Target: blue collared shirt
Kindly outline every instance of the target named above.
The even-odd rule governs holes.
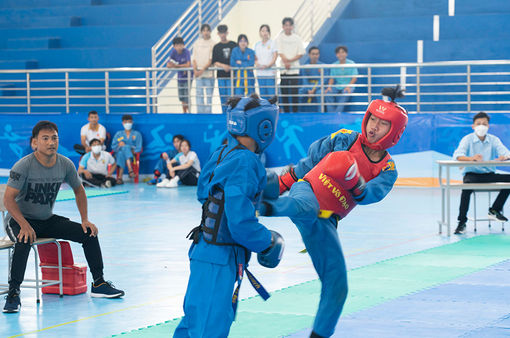
[[[482,155],[483,161],[487,161],[494,160],[500,156],[510,156],[510,152],[503,144],[499,138],[488,133],[482,142],[475,133],[471,133],[462,138],[458,147],[453,154],[453,159],[456,160],[460,156],[465,156],[470,157],[478,154]],[[495,172],[496,167],[466,167],[462,170],[464,174],[468,172],[477,173],[486,173]]]

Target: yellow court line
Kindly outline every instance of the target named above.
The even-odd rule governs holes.
[[[134,309],[161,302],[166,301],[170,299],[183,297],[181,295],[175,295],[177,296],[166,297],[158,300],[140,304],[131,306],[124,308],[108,312],[87,317],[82,318],[75,320],[50,326],[45,328],[22,333],[15,335],[7,337],[9,338],[13,338],[41,332],[59,327],[70,324],[73,324],[82,321],[96,318],[116,313]]]

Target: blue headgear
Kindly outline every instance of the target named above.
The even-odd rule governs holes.
[[[279,109],[277,105],[271,103],[264,99],[259,99],[260,106],[245,111],[244,109],[247,104],[254,99],[247,97],[243,97],[234,108],[228,108],[227,113],[227,130],[233,135],[248,136],[255,140],[257,146],[256,153],[260,154],[268,147],[275,137],[276,127]]]

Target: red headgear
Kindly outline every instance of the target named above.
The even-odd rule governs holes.
[[[378,99],[372,101],[369,105],[364,117],[362,124],[362,129],[361,142],[374,150],[385,150],[397,144],[406,127],[408,119],[407,111],[396,103],[392,101],[390,102]],[[369,143],[366,134],[366,127],[371,114],[383,120],[391,122],[391,126],[389,132],[378,141],[374,143]]]

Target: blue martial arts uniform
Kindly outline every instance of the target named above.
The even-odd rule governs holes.
[[[253,70],[243,69],[239,69],[234,72],[234,94],[237,95],[246,96],[250,95],[255,92],[255,83]],[[238,47],[235,47],[232,51],[230,62],[231,67],[253,67],[255,63],[255,53],[251,48],[246,48],[244,52]],[[236,62],[238,61],[242,62],[239,64]]]
[[[233,299],[234,287],[239,278],[239,270],[244,271],[250,258],[251,252],[260,252],[271,246],[271,233],[265,226],[259,223],[255,215],[256,204],[262,191],[266,184],[266,173],[257,155],[238,143],[236,139],[229,135],[228,145],[222,146],[212,154],[202,171],[198,182],[197,193],[198,200],[205,206],[204,210],[211,210],[218,213],[221,220],[219,228],[215,235],[205,231],[199,231],[189,251],[190,265],[191,272],[184,301],[184,316],[174,333],[174,337],[227,337],[234,318]],[[203,212],[202,224],[208,225],[207,213]],[[212,240],[225,245],[211,244]]]
[[[319,306],[314,323],[313,331],[320,336],[328,337],[333,334],[347,296],[347,274],[345,262],[337,231],[338,216],[323,218],[318,217],[319,205],[309,183],[303,180],[293,184],[288,195],[281,197],[274,201],[268,201],[272,208],[272,216],[289,216],[300,232],[304,243],[322,283],[322,288]],[[350,150],[360,133],[344,130],[315,141],[310,147],[307,158],[301,159],[295,169],[296,176],[301,179],[330,152]],[[397,177],[397,172],[393,161],[389,159],[388,164],[378,175],[366,183],[366,196],[359,204],[368,204],[377,202],[383,199],[393,187]]]
[[[115,134],[112,140],[112,149],[114,153],[116,160],[117,165],[127,170],[126,163],[127,160],[133,157],[133,152],[137,153],[142,150],[142,137],[141,133],[135,130],[130,130],[130,136],[128,137],[125,130],[123,130],[115,133]],[[120,142],[124,142],[126,144],[121,147],[119,145]]]

